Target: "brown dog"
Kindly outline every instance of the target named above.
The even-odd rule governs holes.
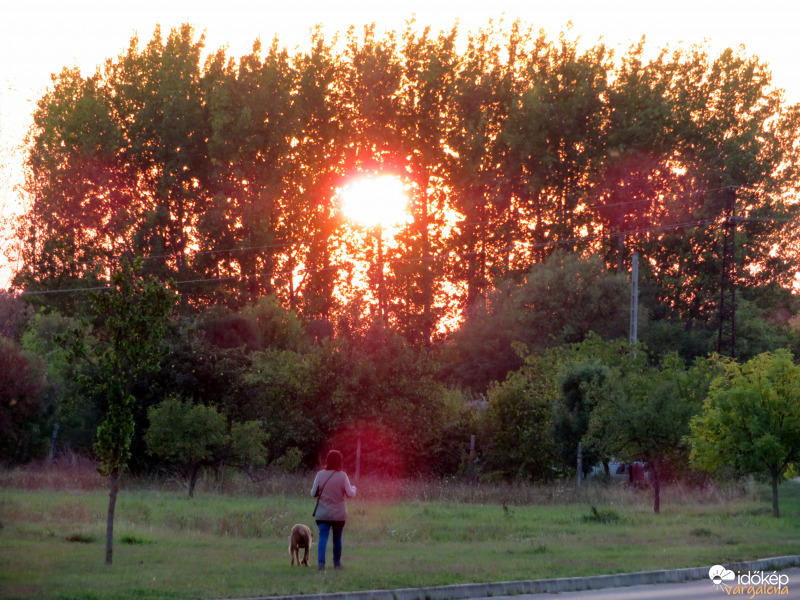
[[[309,527],[303,524],[295,524],[292,529],[291,533],[289,550],[291,558],[291,566],[295,565],[296,561],[298,565],[302,564],[308,566],[309,552],[313,542],[313,535]],[[299,556],[299,549],[304,549],[304,556],[301,562]]]

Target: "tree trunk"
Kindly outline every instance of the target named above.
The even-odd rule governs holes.
[[[654,503],[654,513],[659,515],[660,511],[660,482],[659,478],[658,469],[654,466],[650,469],[653,476]]]
[[[431,250],[428,228],[429,224],[429,210],[428,187],[430,179],[426,169],[422,179],[423,183],[420,187],[422,198],[422,215],[420,227],[420,231],[422,238],[422,253],[424,260],[420,264],[422,269],[423,305],[423,343],[426,348],[430,348],[432,343],[433,323],[432,313],[434,278],[432,271]]]
[[[117,496],[119,489],[119,470],[115,470],[110,473],[109,485],[110,483],[109,501],[107,517],[106,548],[105,563],[111,566],[113,555],[113,531],[115,512],[115,508]]]
[[[780,517],[778,499],[778,474],[772,473],[772,496],[773,512],[773,516],[777,518]]]
[[[191,470],[188,495],[189,499],[193,499],[194,491],[197,479],[199,468],[198,466],[192,466]]]

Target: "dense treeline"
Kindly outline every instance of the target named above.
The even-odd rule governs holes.
[[[630,252],[639,251],[656,310],[690,328],[716,320],[726,216],[736,219],[735,284],[777,309],[797,270],[797,203],[783,201],[797,186],[799,107],[784,105],[764,63],[730,49],[714,59],[701,48],[666,50],[647,60],[643,42],[617,57],[601,44],[583,51],[563,34],[555,41],[517,24],[505,30],[421,32],[411,27],[403,33],[348,32],[338,44],[316,33],[307,47],[291,53],[276,43],[235,60],[219,49],[203,61],[204,41],[188,26],[155,36],[142,48],[134,38],[126,51],[90,77],[68,68],[54,78],[52,89],[39,101],[30,142],[28,189],[34,202],[23,220],[24,266],[14,283],[29,291],[92,287],[105,281],[121,260],[144,257],[145,273],[177,280],[186,309],[222,305],[235,310],[270,294],[305,318],[336,319],[365,291],[354,277],[355,261],[377,261],[370,236],[354,232],[338,211],[337,190],[357,173],[390,172],[400,176],[411,188],[411,217],[384,250],[388,319],[412,343],[428,343],[443,320],[476,305],[499,277],[517,279],[558,248],[600,256],[609,268],[627,269]],[[47,301],[68,305],[81,295],[57,295]]]
[[[204,58],[204,42],[187,26],[128,49],[90,77],[68,69],[54,77],[52,89],[39,101],[29,142],[27,186],[32,202],[19,227],[26,253],[14,285],[25,294],[2,296],[4,388],[0,389],[1,459],[12,462],[46,454],[54,422],[62,447],[91,452],[114,400],[103,387],[120,318],[102,309],[106,286],[139,258],[141,282],[157,283],[180,293],[157,350],[164,360],[127,382],[133,426],[128,465],[135,470],[180,466],[193,478],[199,468],[228,464],[249,470],[311,468],[328,445],[340,446],[351,460],[361,437],[365,469],[394,475],[480,473],[484,477],[547,479],[574,472],[577,440],[586,445],[585,466],[619,458],[646,461],[656,481],[688,470],[690,419],[698,414],[720,366],[706,357],[717,348],[722,282],[735,287],[736,356],[743,360],[783,348],[800,350],[792,320],[799,310],[792,288],[797,269],[800,106],[786,106],[759,59],[729,50],[712,58],[701,48],[666,50],[647,60],[643,43],[618,56],[602,45],[583,50],[564,35],[553,41],[517,23],[506,30],[387,33],[349,31],[338,43],[314,33],[307,48],[291,53],[276,43],[235,60],[220,49]],[[374,300],[379,263],[371,233],[347,223],[340,212],[338,190],[357,174],[389,172],[406,182],[412,198],[409,221],[388,233],[384,246],[386,319]],[[640,255],[639,346],[630,353],[630,255]],[[367,282],[359,278],[358,263],[370,262]],[[477,435],[477,456],[468,456],[469,436]]]
[[[170,320],[158,346],[147,350],[162,357],[157,368],[131,373],[130,367],[121,368],[108,347],[139,348],[142,335],[111,329],[134,320],[106,312],[92,325],[54,313],[36,315],[21,326],[17,342],[1,337],[0,359],[4,368],[0,425],[3,437],[0,455],[3,462],[20,462],[47,455],[54,423],[58,423],[57,449],[91,453],[97,450],[98,428],[119,394],[112,383],[121,377],[130,389],[130,460],[124,460],[135,472],[163,465],[175,467],[264,466],[268,463],[279,469],[312,468],[331,444],[345,450],[352,464],[359,436],[363,439],[364,471],[398,475],[457,473],[463,466],[465,442],[475,431],[475,414],[463,393],[437,380],[437,363],[427,351],[409,346],[399,334],[376,323],[363,323],[335,337],[320,335],[270,298],[265,298],[240,313],[212,311],[199,318]],[[149,448],[144,440],[154,420],[153,408],[177,399],[186,406],[209,406],[230,428],[236,424],[257,423],[259,448],[233,448],[217,442],[206,444],[208,425],[187,422],[204,416],[181,414],[158,433],[175,447]],[[106,304],[107,292],[101,292],[93,302]],[[200,457],[185,461],[190,456],[202,446]],[[138,322],[149,323],[146,314]],[[6,296],[5,302],[20,302]]]
[[[634,354],[625,335],[629,307],[619,300],[629,292],[626,277],[605,271],[600,259],[580,260],[573,254],[556,254],[532,268],[523,284],[499,289],[492,298],[492,310],[473,318],[448,340],[431,348],[415,347],[379,319],[339,319],[336,329],[318,321],[305,321],[268,296],[240,311],[212,309],[197,315],[170,317],[158,348],[149,351],[164,358],[129,381],[132,430],[128,466],[137,471],[162,467],[183,469],[194,479],[199,468],[223,466],[283,469],[311,468],[330,445],[344,449],[352,469],[359,437],[363,447],[363,471],[397,475],[479,474],[487,478],[549,479],[574,472],[577,441],[585,444],[585,469],[614,457],[662,465],[665,478],[688,473],[688,420],[699,412],[714,373],[703,356],[686,361],[665,341],[651,348],[638,343]],[[102,308],[89,322],[53,311],[30,314],[20,297],[6,294],[1,304],[9,326],[0,351],[6,377],[0,391],[4,462],[19,462],[47,454],[54,423],[60,427],[56,448],[92,452],[97,442],[97,432],[115,396],[105,383],[116,377],[109,347],[140,346],[142,337],[119,325],[121,317]],[[749,342],[765,352],[787,347],[800,352],[800,338],[795,330],[749,318]],[[102,299],[112,292],[90,292],[96,309],[110,304]],[[539,295],[549,297],[537,310],[524,308]],[[477,437],[477,455],[470,457],[467,449],[472,435]],[[622,415],[628,427],[644,428],[617,431]],[[556,318],[566,310],[573,318]]]

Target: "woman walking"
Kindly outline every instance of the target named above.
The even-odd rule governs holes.
[[[317,506],[314,512],[319,531],[318,556],[318,570],[325,570],[327,544],[330,532],[333,531],[333,563],[335,569],[341,569],[342,535],[347,517],[346,497],[353,498],[356,494],[356,487],[351,485],[348,476],[342,469],[342,454],[337,450],[332,450],[328,453],[325,469],[317,473],[311,491],[312,497],[318,497]]]

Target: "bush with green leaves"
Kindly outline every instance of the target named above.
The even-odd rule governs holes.
[[[251,467],[260,468],[265,466],[267,455],[265,447],[267,437],[260,423],[256,421],[229,423],[227,417],[214,407],[197,404],[174,397],[169,397],[159,404],[150,408],[148,412],[150,423],[145,438],[149,453],[156,455],[181,469],[189,478],[188,497],[193,498],[198,475],[201,469],[208,467],[219,467],[225,464],[244,468]]]

